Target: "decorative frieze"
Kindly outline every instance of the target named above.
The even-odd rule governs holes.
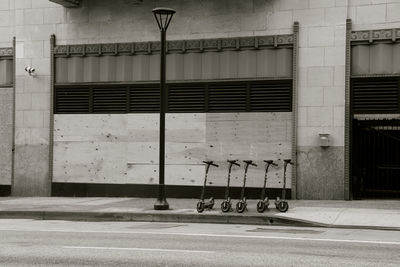
[[[13,47],[7,47],[3,48],[0,48],[0,57],[12,57],[13,55]]]
[[[395,28],[397,29],[390,29],[370,30],[356,31],[352,31],[351,36],[351,42],[365,42],[372,43],[375,41],[384,41],[399,42],[400,40],[400,28]]]
[[[172,53],[201,52],[210,51],[243,50],[248,50],[268,48],[278,47],[282,46],[289,47],[293,47],[293,35],[290,34],[286,35],[264,36],[249,37],[213,39],[191,40],[167,41],[167,52]],[[160,42],[139,42],[137,43],[120,43],[98,44],[63,45],[55,46],[54,49],[54,56],[59,57],[96,55],[98,56],[105,55],[132,54],[149,54],[160,51]]]

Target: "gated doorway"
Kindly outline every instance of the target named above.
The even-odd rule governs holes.
[[[353,78],[351,82],[351,101],[353,117],[351,151],[351,162],[352,190],[354,198],[400,198],[400,77],[389,77],[373,78]]]
[[[355,119],[353,125],[353,155],[352,160],[353,166],[352,170],[353,178],[353,194],[355,198],[400,198],[400,120],[393,119],[389,120],[359,120]]]

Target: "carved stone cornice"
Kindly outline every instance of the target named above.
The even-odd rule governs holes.
[[[199,52],[216,51],[226,51],[263,49],[277,47],[293,47],[293,37],[292,33],[287,35],[261,36],[251,37],[229,38],[212,39],[190,40],[168,41],[167,44],[167,53],[173,53]],[[116,55],[123,54],[127,55],[160,53],[160,42],[138,42],[136,43],[119,43],[97,44],[63,45],[54,46],[54,56],[59,57],[97,55],[97,56],[106,55]]]
[[[0,48],[0,57],[13,57],[14,52],[12,51],[14,51],[13,47],[3,47],[5,48]]]
[[[356,31],[352,31],[351,36],[351,42],[357,42],[372,43],[375,41],[382,41],[399,42],[400,40],[400,28],[396,28],[392,29],[388,29],[370,30]]]
[[[48,1],[52,2],[62,5],[66,7],[79,7],[79,6],[82,1],[83,0],[50,0]]]

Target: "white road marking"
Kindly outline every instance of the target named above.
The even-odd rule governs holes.
[[[193,253],[215,253],[212,251],[190,250],[186,250],[166,249],[159,249],[143,248],[139,248],[119,247],[90,247],[70,246],[64,246],[61,248],[72,249],[84,249],[103,250],[120,250],[139,251],[143,251],[162,252],[174,252]]]
[[[400,242],[392,241],[361,240],[345,239],[333,239],[315,238],[299,237],[277,236],[268,236],[260,235],[256,236],[252,235],[239,235],[217,234],[193,233],[162,232],[138,231],[111,231],[89,230],[57,230],[43,229],[37,230],[15,229],[0,229],[0,231],[30,232],[50,232],[73,233],[88,233],[111,234],[131,234],[154,235],[166,235],[185,236],[208,237],[236,238],[261,239],[291,240],[306,241],[332,242],[353,243],[379,244],[392,245],[399,245],[400,247]]]

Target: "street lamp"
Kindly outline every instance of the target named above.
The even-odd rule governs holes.
[[[160,64],[160,122],[159,145],[159,178],[158,193],[158,197],[154,206],[154,210],[165,210],[169,209],[169,205],[166,199],[165,192],[165,184],[164,180],[165,174],[165,109],[166,105],[167,97],[165,93],[166,67],[166,32],[172,18],[176,11],[172,9],[168,8],[156,8],[152,10],[152,11],[156,20],[161,33],[161,42],[160,53],[161,57]]]

